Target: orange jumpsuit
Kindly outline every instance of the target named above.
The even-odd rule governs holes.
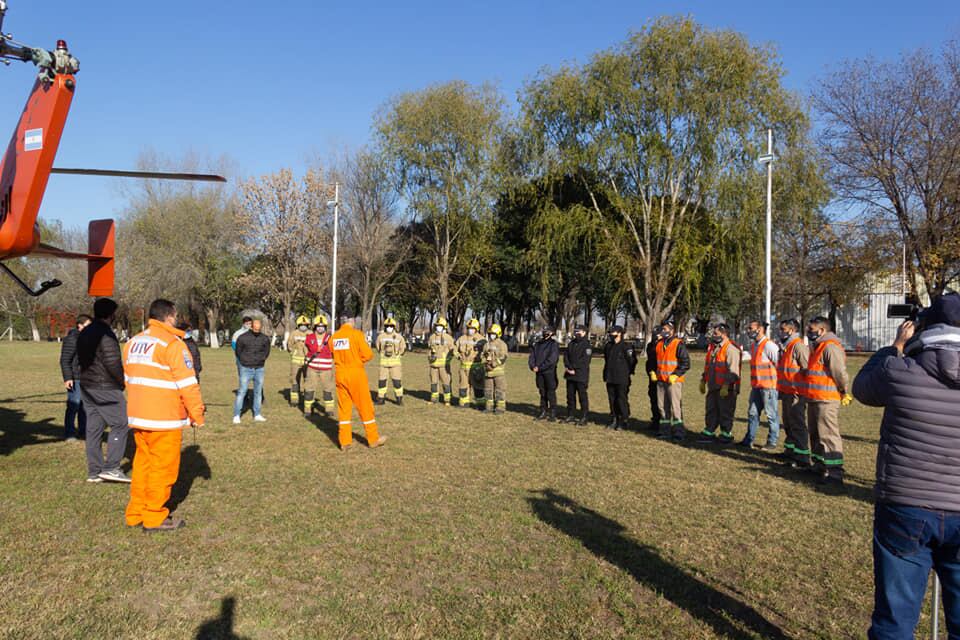
[[[372,445],[380,439],[374,413],[374,409],[364,364],[372,359],[373,354],[362,333],[350,324],[344,324],[333,334],[332,338],[339,420],[339,443],[342,448],[352,445],[352,409],[355,404],[364,427],[368,444]]]
[[[170,515],[166,505],[179,472],[182,429],[193,424],[203,426],[204,407],[192,360],[183,339],[184,332],[151,318],[148,328],[131,339],[124,347],[123,363],[128,399],[127,407],[129,427],[134,431],[136,447],[131,480],[130,498],[125,514],[128,526],[158,527]]]

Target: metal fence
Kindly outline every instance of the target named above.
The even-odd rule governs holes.
[[[856,351],[874,351],[892,343],[902,319],[886,318],[887,304],[902,304],[904,299],[903,293],[873,293],[867,295],[857,303],[846,305],[838,311],[836,333],[847,350]]]

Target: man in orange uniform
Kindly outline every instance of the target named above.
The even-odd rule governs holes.
[[[149,306],[149,327],[135,336],[124,346],[123,365],[128,393],[128,423],[134,433],[136,452],[133,463],[131,493],[125,516],[127,525],[138,526],[149,532],[175,530],[186,524],[181,518],[171,516],[166,506],[179,471],[182,429],[190,425],[203,426],[205,410],[191,357],[183,339],[183,331],[175,328],[177,312],[174,303],[158,298]]]
[[[356,406],[365,430],[368,445],[372,448],[382,446],[387,438],[379,435],[367,376],[364,367],[365,363],[372,359],[373,353],[362,332],[354,328],[354,318],[343,316],[340,320],[340,328],[332,335],[333,353],[339,420],[339,443],[342,451],[352,446],[352,408]]]
[[[685,438],[686,430],[683,423],[682,406],[682,388],[685,374],[690,368],[690,359],[683,341],[675,335],[675,324],[671,321],[667,321],[661,327],[657,334],[659,338],[655,348],[657,359],[657,372],[650,371],[650,380],[657,383],[658,405],[662,416],[659,429],[658,438],[665,439],[672,438],[677,441],[681,441]]]

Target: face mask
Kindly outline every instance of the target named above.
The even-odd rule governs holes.
[[[471,336],[475,335],[476,331],[474,328],[468,328],[467,333]]]
[[[488,338],[491,342],[496,340],[498,335],[490,333],[492,334],[488,334]]]
[[[579,331],[575,333],[575,335],[576,337],[581,339],[585,337],[585,333],[580,331]]]
[[[307,326],[305,325],[298,325],[298,330],[306,332],[305,331],[307,330]]]
[[[756,340],[759,336],[759,332],[754,330],[755,331],[749,331],[748,334],[751,340]]]
[[[388,333],[393,333],[395,327],[389,326],[384,330]]]
[[[811,343],[816,341],[819,339],[820,335],[818,332],[814,331],[808,331],[807,333],[807,337],[808,339]]]
[[[316,328],[318,333],[325,333],[326,331],[326,326],[322,325],[321,325]]]
[[[435,333],[439,335],[440,334],[442,334],[444,330],[442,326],[439,326],[435,327]]]
[[[724,336],[720,335],[713,335],[710,339],[712,343],[717,344],[722,344],[723,340],[724,340]]]
[[[791,333],[781,332],[779,335],[780,341],[785,344],[791,340],[793,334]]]

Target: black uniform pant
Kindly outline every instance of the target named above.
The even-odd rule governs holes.
[[[607,389],[611,415],[616,418],[626,420],[630,415],[628,397],[630,384],[615,384],[607,383]]]
[[[536,373],[536,384],[540,394],[540,405],[541,411],[556,411],[556,392],[558,385],[558,378],[555,370],[541,371]]]
[[[589,402],[587,389],[589,384],[585,381],[566,380],[566,386],[567,400],[568,416],[572,416],[575,412],[578,398],[582,414],[585,418],[589,410]]]
[[[651,408],[651,429],[658,429],[662,416],[659,408],[657,394],[657,384],[653,382],[648,382],[648,397]]]

